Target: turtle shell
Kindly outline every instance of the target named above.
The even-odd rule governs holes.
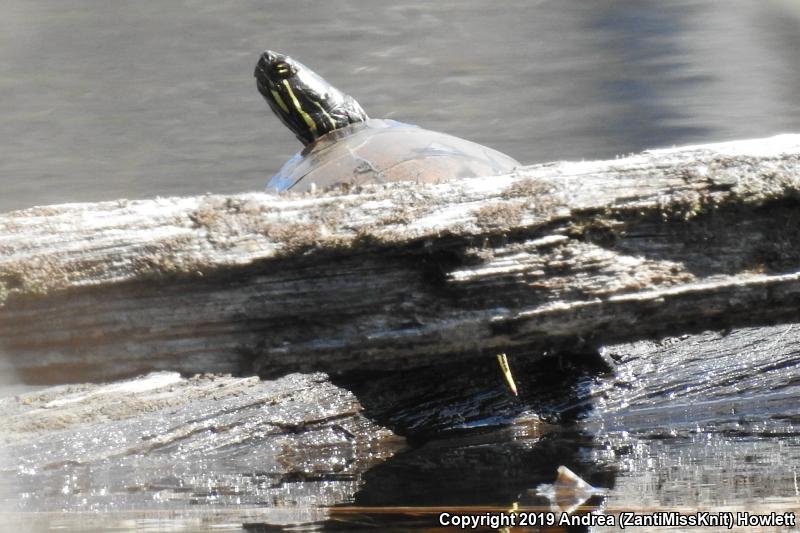
[[[307,191],[315,188],[324,190],[340,184],[358,185],[399,181],[413,181],[431,183],[449,179],[507,174],[520,165],[516,160],[493,149],[453,136],[386,119],[370,119],[333,131],[321,137],[288,160],[267,185],[267,191]]]

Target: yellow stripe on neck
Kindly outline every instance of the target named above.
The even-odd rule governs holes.
[[[338,129],[337,128],[336,123],[333,119],[320,103],[315,100],[312,100],[312,101],[326,117],[331,125],[332,130]]]
[[[288,106],[286,104],[281,96],[276,90],[272,89],[271,88],[271,93],[273,97],[273,98],[283,111],[288,114],[289,112]]]
[[[309,128],[313,133],[316,138],[317,128],[316,124],[311,116],[303,110],[298,100],[290,86],[287,80],[283,80],[283,83],[286,88],[291,99],[295,109],[301,116]]]

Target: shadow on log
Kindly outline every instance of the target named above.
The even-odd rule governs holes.
[[[786,135],[773,138],[648,152],[612,161],[527,166],[510,176],[427,185],[407,183],[314,195],[277,197],[258,193],[37,207],[0,216],[0,348],[11,366],[28,382],[47,383],[114,379],[153,370],[272,375],[321,369],[330,373],[423,367],[503,352],[529,354],[747,324],[762,324],[796,315],[800,298],[800,135]]]

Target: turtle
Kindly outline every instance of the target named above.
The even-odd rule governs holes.
[[[285,54],[267,50],[261,54],[254,71],[258,89],[272,110],[305,147],[300,152],[291,157],[269,181],[266,188],[269,192],[327,190],[339,186],[350,186],[408,180],[423,183],[435,183],[448,179],[508,174],[521,164],[514,159],[489,147],[450,135],[389,119],[371,119],[353,97],[338,90],[311,69]]]

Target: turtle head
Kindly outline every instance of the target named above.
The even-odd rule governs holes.
[[[258,90],[266,100],[273,111],[288,128],[292,130],[300,141],[307,145],[312,143],[322,135],[351,124],[364,121],[369,118],[354,98],[341,92],[303,64],[286,55],[267,50],[261,54],[255,69]]]

